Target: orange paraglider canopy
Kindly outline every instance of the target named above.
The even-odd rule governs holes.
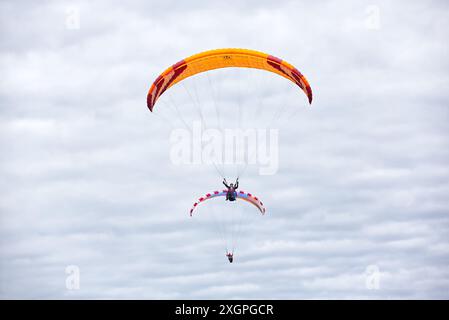
[[[147,105],[151,112],[157,100],[167,89],[186,78],[196,74],[215,69],[233,67],[252,68],[270,71],[290,80],[302,89],[307,96],[309,103],[312,103],[312,90],[306,78],[292,65],[278,58],[258,51],[243,49],[234,49],[221,49],[206,51],[186,58],[171,66],[156,78],[149,91],[147,97]]]

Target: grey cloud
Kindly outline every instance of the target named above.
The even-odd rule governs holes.
[[[418,2],[330,2],[310,3],[254,1],[236,4],[168,1],[94,2],[1,2],[0,6],[0,175],[0,298],[120,298],[179,299],[220,298],[351,299],[370,298],[448,299],[449,232],[448,118],[447,5],[444,1]],[[219,177],[212,166],[172,165],[169,158],[171,129],[184,125],[169,107],[171,97],[188,121],[198,119],[194,104],[180,84],[164,95],[156,113],[147,112],[145,97],[152,80],[167,66],[198,51],[221,47],[245,47],[268,52],[294,64],[308,77],[314,91],[314,103],[310,108],[289,82],[254,73],[231,82],[227,73],[217,73],[213,84],[220,94],[219,107],[226,111],[243,104],[244,124],[267,126],[279,110],[285,109],[271,126],[280,129],[280,168],[275,176],[259,176],[255,167],[250,165],[241,180],[242,188],[260,196],[268,209],[267,216],[255,218],[244,231],[234,264],[227,263],[220,240],[211,222],[187,214],[197,196],[221,187]],[[187,89],[198,90],[205,114],[215,122],[211,88],[204,77],[186,83]],[[81,272],[81,290],[66,290],[65,266],[78,265]],[[380,289],[366,289],[366,267],[376,264],[380,271]],[[379,8],[381,26],[377,31],[366,28],[367,6]],[[69,6],[80,9],[80,30],[69,30],[65,26]],[[222,112],[222,121],[234,122],[238,114]]]

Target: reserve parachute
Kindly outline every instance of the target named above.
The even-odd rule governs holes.
[[[250,193],[247,193],[243,191],[240,191],[236,192],[236,199],[243,200],[248,202],[255,206],[260,212],[261,214],[265,214],[266,209],[265,208],[262,202],[255,196]],[[228,191],[229,190],[223,190],[221,191],[215,191],[211,193],[209,193],[202,197],[198,199],[198,201],[194,203],[192,208],[190,210],[190,216],[193,216],[193,213],[196,207],[200,204],[207,200],[209,200],[218,197],[225,197]]]

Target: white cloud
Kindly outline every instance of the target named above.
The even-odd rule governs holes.
[[[151,298],[155,299],[218,298],[307,298],[448,298],[449,227],[448,108],[447,40],[449,27],[446,4],[434,0],[431,4],[378,1],[380,28],[366,28],[367,2],[311,3],[252,1],[229,6],[223,3],[179,2],[51,2],[41,3],[5,1],[0,4],[0,192],[0,298]],[[151,83],[164,68],[193,53],[217,47],[246,47],[274,54],[294,64],[307,76],[315,93],[312,108],[287,81],[254,73],[246,78],[217,73],[214,84],[218,93],[232,92],[218,97],[223,121],[238,122],[238,99],[250,107],[243,109],[243,124],[270,122],[277,109],[285,105],[285,111],[273,125],[280,128],[280,168],[276,176],[257,176],[257,168],[248,167],[241,180],[241,188],[259,195],[268,209],[266,216],[257,218],[242,236],[233,265],[227,263],[220,240],[210,224],[188,216],[188,210],[196,197],[220,187],[220,178],[211,166],[175,166],[169,162],[169,127],[183,125],[178,118],[165,118],[172,97],[185,116],[198,119],[197,111],[181,85],[163,96],[155,113],[148,112],[144,99]],[[206,115],[213,118],[210,87],[201,87],[201,78],[189,82],[190,90],[198,90]],[[80,266],[80,290],[65,289],[65,266]],[[367,290],[365,268],[375,264],[380,270],[380,290]],[[80,14],[80,29],[66,29],[66,7],[78,6]],[[230,180],[236,172],[228,171]]]

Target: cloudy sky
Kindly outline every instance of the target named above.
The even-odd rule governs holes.
[[[244,2],[178,1],[1,1],[0,11],[0,298],[117,299],[219,299],[223,298],[280,299],[378,299],[449,298],[449,66],[448,53],[449,7],[446,1],[301,1],[255,1]],[[286,112],[273,127],[279,129],[279,168],[274,175],[259,175],[256,167],[248,169],[241,182],[242,188],[261,196],[267,208],[267,215],[250,221],[240,239],[235,263],[228,264],[221,241],[208,221],[187,216],[193,201],[202,194],[220,187],[221,179],[210,165],[175,165],[170,158],[170,135],[180,121],[163,118],[164,100],[158,107],[161,112],[150,113],[146,106],[146,94],[153,80],[168,66],[189,55],[209,49],[230,47],[249,48],[272,54],[292,63],[307,76],[315,94],[312,107],[306,106],[304,95],[285,79],[269,76],[245,96],[260,97],[265,108],[285,107]],[[241,96],[233,94],[232,79],[216,75],[214,83],[224,89],[219,101],[224,111],[234,107]],[[193,110],[192,104],[173,88],[173,98],[182,110]],[[226,202],[214,202],[210,211],[227,213]],[[257,215],[253,207],[242,205],[238,210]],[[200,94],[211,93],[202,86],[198,87]],[[208,210],[204,204],[201,214],[206,217]],[[247,112],[246,121],[255,119]],[[202,106],[207,114],[207,101]]]

